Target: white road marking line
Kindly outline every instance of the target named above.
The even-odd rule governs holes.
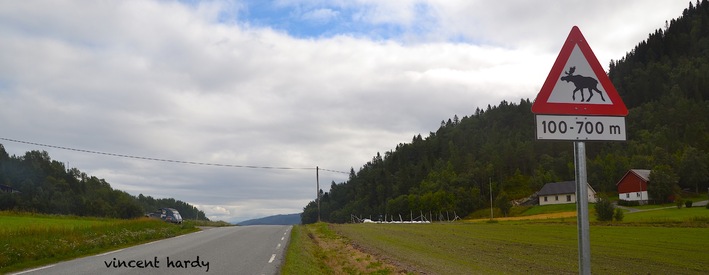
[[[276,249],[280,248],[281,247],[281,243],[278,243],[276,247]]]
[[[101,254],[95,255],[99,257],[108,255],[114,253],[119,252],[125,249],[118,249],[120,250],[111,251]]]
[[[272,263],[274,260],[276,256],[276,254],[272,254],[272,255],[269,261],[268,262],[268,263]]]
[[[285,237],[282,237],[281,240],[283,241]]]
[[[41,267],[28,270],[16,273],[12,273],[13,275],[17,275],[37,271],[55,266],[56,265],[50,265],[42,267]],[[275,257],[275,254],[274,255]]]

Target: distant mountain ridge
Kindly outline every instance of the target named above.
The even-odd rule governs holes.
[[[294,214],[282,214],[244,221],[235,224],[245,226],[248,225],[293,225],[301,223],[301,213],[296,213]]]

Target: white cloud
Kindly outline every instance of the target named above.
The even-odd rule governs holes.
[[[312,21],[318,23],[326,23],[331,20],[336,18],[340,15],[338,11],[326,8],[320,8],[318,9],[312,10],[307,12],[302,15],[302,18],[307,21]]]
[[[196,204],[211,217],[231,221],[273,214],[296,213],[315,196],[314,166],[348,172],[351,166],[356,170],[378,152],[390,151],[399,143],[410,142],[414,135],[436,130],[441,120],[472,114],[477,107],[535,97],[573,23],[580,26],[603,65],[619,57],[667,19],[678,16],[682,8],[639,5],[635,2],[602,3],[597,7],[577,0],[546,6],[524,1],[507,2],[433,1],[378,1],[332,2],[331,7],[308,5],[310,19],[326,20],[341,16],[336,7],[360,7],[359,18],[368,24],[396,24],[406,30],[399,40],[374,40],[345,33],[325,38],[296,38],[268,28],[256,28],[220,18],[244,7],[238,3],[210,2],[193,6],[160,1],[38,3],[22,1],[0,3],[0,106],[0,123],[5,137],[77,148],[132,155],[222,164],[309,168],[289,170],[202,166],[118,158],[9,143],[3,144],[11,154],[22,154],[28,150],[47,150],[53,158],[96,176],[129,193],[174,198]],[[343,182],[348,175],[321,171],[319,184],[327,191],[331,181]],[[449,43],[451,37],[464,36],[470,43]],[[281,1],[279,5],[298,5],[299,1]]]

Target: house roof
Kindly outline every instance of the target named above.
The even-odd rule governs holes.
[[[549,195],[564,194],[568,194],[575,193],[575,181],[566,181],[562,182],[557,182],[549,183],[545,184],[542,188],[538,193],[538,195]]]
[[[615,184],[618,185],[631,173],[635,174],[636,176],[646,182],[649,182],[649,178],[651,171],[652,170],[644,169],[630,169],[629,171],[625,173],[623,177]]]
[[[10,186],[0,184],[0,191],[4,192],[13,193],[20,193],[20,191]]]
[[[643,169],[631,169],[630,171],[637,175],[639,177],[646,181],[649,181],[649,177],[651,170]]]

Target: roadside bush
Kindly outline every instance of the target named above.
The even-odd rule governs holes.
[[[693,201],[689,200],[686,200],[685,203],[685,207],[687,208],[691,208],[693,204]]]
[[[597,216],[598,221],[613,221],[614,211],[615,208],[608,199],[604,198],[599,198],[597,202],[596,201],[595,209]]]
[[[678,209],[681,209],[684,203],[684,199],[683,201],[680,195],[675,195],[675,202]]]
[[[619,222],[623,220],[624,216],[624,213],[622,209],[618,208],[616,208],[615,211],[613,218],[617,221]]]

